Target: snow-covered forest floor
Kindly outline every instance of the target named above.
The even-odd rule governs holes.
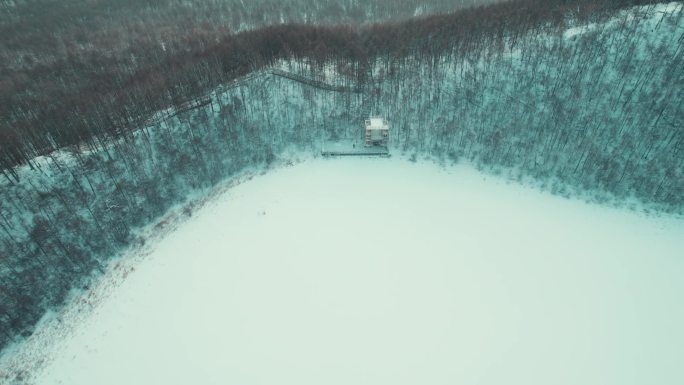
[[[215,190],[211,197],[168,215],[163,221],[172,231],[149,230],[162,236],[109,266],[101,282],[80,294],[61,312],[50,317],[26,343],[15,348],[12,362],[30,364],[21,384],[185,384],[190,383],[311,384],[446,383],[517,384],[635,384],[683,382],[679,360],[684,354],[684,308],[680,300],[684,267],[684,220],[676,218],[655,217],[559,197],[476,171],[470,164],[445,167],[395,156],[390,159],[309,159],[292,167],[278,167],[253,178],[250,173]]]
[[[0,348],[29,335],[45,312],[94,287],[116,258],[147,241],[145,231],[175,208],[203,198],[228,178],[288,161],[301,154],[317,154],[323,139],[361,136],[362,119],[373,113],[390,119],[392,152],[419,159],[430,158],[439,164],[468,163],[487,174],[534,184],[542,191],[668,217],[681,215],[684,208],[684,140],[682,126],[684,91],[684,15],[681,2],[641,7],[623,11],[603,24],[565,27],[547,26],[523,36],[484,36],[471,39],[483,48],[446,55],[378,59],[372,66],[372,78],[361,92],[332,92],[264,72],[252,75],[233,87],[221,87],[205,97],[208,103],[173,115],[158,114],[162,118],[112,141],[88,142],[88,147],[62,149],[12,171],[17,177],[0,180],[0,285]],[[318,67],[305,61],[278,63],[277,68],[337,85],[357,87],[336,65]]]

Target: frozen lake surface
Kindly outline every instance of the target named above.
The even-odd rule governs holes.
[[[69,338],[55,347],[54,358],[36,380],[38,384],[92,385],[179,384],[305,385],[526,384],[684,384],[684,220],[655,218],[552,196],[481,174],[464,165],[443,169],[429,163],[413,163],[400,159],[347,159],[309,160],[293,167],[278,169],[229,190],[200,210],[158,246]]]

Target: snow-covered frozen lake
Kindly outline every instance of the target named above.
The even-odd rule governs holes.
[[[360,385],[443,384],[684,384],[684,220],[657,218],[556,197],[483,175],[464,165],[443,169],[433,164],[395,159],[316,159],[270,172],[229,190],[202,209],[158,245],[117,290],[55,351],[55,358],[38,377],[37,384],[93,385],[122,384]]]

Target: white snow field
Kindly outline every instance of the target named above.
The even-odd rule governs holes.
[[[392,159],[311,159],[295,166],[280,168],[228,190],[169,235],[66,340],[54,344],[54,358],[37,377],[38,385],[205,384],[267,385],[534,384],[684,384],[684,221],[680,218],[661,218],[564,199],[481,174],[466,165],[441,168],[432,163]]]

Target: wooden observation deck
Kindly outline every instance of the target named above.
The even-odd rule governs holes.
[[[322,155],[327,157],[332,156],[378,156],[389,157],[390,154],[387,146],[376,145],[372,146],[368,146],[362,141],[358,141],[351,139],[345,139],[347,140],[330,141],[326,142],[323,147],[321,153]]]

